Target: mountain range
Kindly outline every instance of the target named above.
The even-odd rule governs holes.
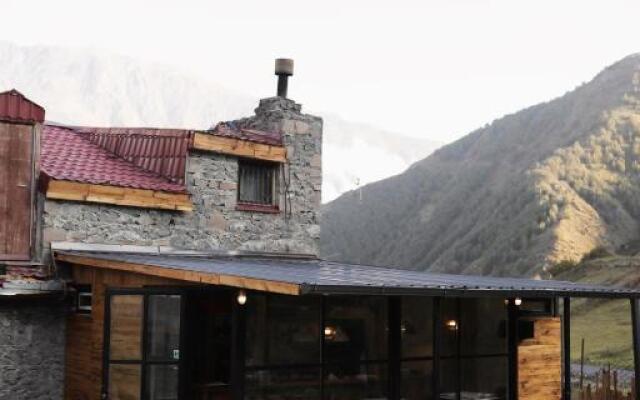
[[[214,75],[207,79],[182,72],[175,67],[153,64],[103,51],[49,46],[23,46],[0,41],[0,91],[15,88],[45,108],[47,120],[70,124],[100,126],[131,126],[206,129],[220,121],[232,120],[252,114],[259,100],[216,83]],[[441,145],[437,142],[415,138],[351,121],[334,113],[318,112],[305,106],[303,111],[323,116],[325,124],[323,146],[324,173],[323,178],[323,200],[327,201],[352,188],[402,172],[414,162],[426,156]]]
[[[564,262],[576,262],[595,249],[604,248],[614,252],[638,240],[640,235],[640,55],[632,55],[606,68],[591,81],[553,100],[533,106],[497,120],[436,151],[426,158],[415,163],[405,172],[346,193],[323,208],[321,248],[323,256],[329,259],[441,272],[507,276],[544,276],[551,267]]]

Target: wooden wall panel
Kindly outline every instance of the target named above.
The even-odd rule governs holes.
[[[521,342],[518,348],[518,400],[561,400],[562,385],[561,324],[559,317],[534,320],[534,337]]]
[[[31,256],[33,170],[33,146],[34,128],[30,125],[0,123],[0,260],[30,260]]]
[[[131,288],[155,285],[170,285],[177,286],[191,283],[122,271],[109,270],[73,265],[72,270],[74,282],[80,284],[91,284],[93,293],[91,315],[73,314],[67,318],[66,351],[65,400],[91,400],[100,399],[102,382],[102,367],[103,335],[105,304],[104,295],[108,287],[119,288]]]

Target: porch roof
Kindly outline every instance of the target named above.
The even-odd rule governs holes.
[[[138,253],[115,251],[58,251],[54,252],[57,260],[92,267],[119,270],[199,283],[221,285],[294,295],[368,294],[375,295],[401,295],[525,297],[591,297],[614,298],[640,298],[640,290],[628,288],[581,284],[563,281],[541,280],[442,274],[325,261],[313,258],[276,255],[167,254],[150,252]]]

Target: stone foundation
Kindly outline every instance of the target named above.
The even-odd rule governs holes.
[[[0,304],[0,400],[62,400],[63,392],[65,341],[65,309],[61,303],[55,303],[50,306],[37,305],[33,302],[22,304],[13,301],[9,304]]]

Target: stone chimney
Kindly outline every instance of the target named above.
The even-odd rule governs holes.
[[[286,215],[291,232],[305,232],[305,237],[300,237],[299,233],[294,234],[290,246],[285,243],[283,247],[295,248],[301,242],[314,243],[313,248],[301,249],[309,253],[318,254],[320,232],[319,217],[322,183],[322,144],[323,122],[321,117],[302,113],[302,105],[286,97],[286,84],[280,82],[293,74],[293,60],[288,60],[283,64],[280,58],[276,63],[276,73],[279,77],[278,96],[261,99],[253,117],[237,121],[242,127],[274,132],[281,132],[287,151],[287,163],[285,167],[285,181],[281,186],[282,204],[286,204]]]

